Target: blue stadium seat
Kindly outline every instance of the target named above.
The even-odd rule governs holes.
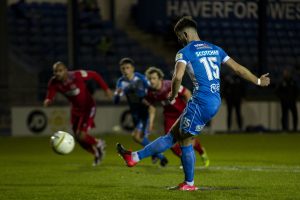
[[[67,49],[68,45],[67,34],[67,8],[66,4],[45,2],[39,3],[33,2],[22,6],[23,9],[26,9],[35,14],[31,19],[19,19],[15,18],[14,14],[9,8],[9,16],[11,16],[8,21],[10,25],[9,27],[11,35],[10,41],[13,46],[13,52],[27,63],[38,63],[41,69],[52,65],[57,59],[67,63],[68,53]],[[137,42],[129,38],[125,32],[115,28],[113,24],[109,21],[103,21],[98,12],[84,12],[79,15],[87,27],[83,25],[79,31],[80,40],[79,45],[79,56],[78,60],[80,65],[89,67],[107,75],[109,78],[109,84],[114,84],[115,79],[120,75],[118,62],[121,57],[130,56],[139,61],[143,66],[151,64],[165,65],[164,60],[154,55],[147,49],[142,48]],[[112,52],[105,56],[100,54],[97,46],[102,36],[116,38],[113,44]],[[216,30],[216,35],[220,33],[220,30]]]

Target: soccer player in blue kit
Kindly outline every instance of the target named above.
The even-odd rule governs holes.
[[[148,138],[149,132],[149,119],[148,104],[145,99],[149,86],[150,88],[150,83],[143,74],[134,71],[134,61],[130,58],[122,58],[119,63],[121,72],[123,76],[118,79],[114,96],[114,103],[118,104],[121,96],[126,95],[127,100],[135,127],[132,134],[134,141],[144,146],[148,145],[150,142]],[[161,167],[166,167],[168,162],[167,158],[163,154],[159,153],[153,155],[152,160],[155,163],[159,158]]]
[[[179,40],[185,46],[176,54],[176,60],[175,69],[172,80],[172,86],[169,98],[170,103],[176,98],[185,71],[186,69],[194,85],[194,90],[191,98],[188,102],[186,107],[179,119],[176,121],[168,134],[160,137],[139,151],[133,152],[126,150],[121,144],[117,143],[117,151],[124,159],[128,167],[133,167],[141,160],[154,154],[163,152],[172,147],[177,141],[180,144],[182,152],[181,160],[185,177],[184,181],[175,188],[179,190],[193,191],[198,189],[194,184],[194,170],[195,156],[192,144],[192,138],[200,134],[201,131],[207,122],[212,119],[217,112],[221,104],[220,91],[220,69],[221,63],[233,70],[236,74],[254,84],[263,87],[270,85],[270,79],[267,74],[257,77],[246,68],[236,62],[226,54],[223,49],[205,41],[200,40],[197,31],[197,24],[191,17],[183,17],[175,25],[174,30]]]

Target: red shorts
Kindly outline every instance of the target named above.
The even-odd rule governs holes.
[[[170,130],[174,123],[175,123],[179,116],[164,116],[164,126],[165,134],[167,134]]]
[[[71,112],[71,120],[72,128],[74,133],[77,133],[78,131],[85,132],[89,131],[90,129],[95,127],[94,119],[96,112],[96,107],[92,107],[89,111],[79,113],[77,112]]]

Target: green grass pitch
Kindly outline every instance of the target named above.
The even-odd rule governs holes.
[[[70,200],[76,199],[89,200],[140,199],[144,200],[149,199],[157,200],[162,199],[182,200],[203,199],[285,199],[300,199],[300,134],[294,134],[264,135],[260,134],[238,135],[201,135],[200,139],[206,148],[211,161],[211,166],[206,169],[202,168],[199,156],[197,156],[195,176],[195,184],[202,188],[196,192],[185,192],[165,189],[170,186],[175,186],[183,180],[183,172],[179,169],[180,161],[169,151],[165,152],[170,162],[167,168],[162,168],[157,165],[153,165],[149,159],[144,160],[134,168],[127,168],[121,159],[116,153],[115,146],[116,142],[121,142],[126,147],[131,147],[134,151],[140,147],[131,140],[130,135],[118,135],[108,134],[103,136],[107,143],[107,152],[103,162],[100,166],[92,167],[92,156],[85,152],[77,145],[70,155],[63,156],[54,154],[49,145],[49,137],[26,138],[0,137],[0,200],[14,200]]]

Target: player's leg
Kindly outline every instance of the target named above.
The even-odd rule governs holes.
[[[142,145],[143,147],[149,144],[150,142],[150,140],[148,138],[147,129],[146,131],[147,122],[146,122],[147,120],[138,119],[138,116],[135,116],[133,117],[137,119],[134,119],[135,124],[135,128],[132,133],[133,140],[137,143]]]
[[[133,122],[135,126],[134,130],[132,132],[132,137],[135,142],[142,145],[142,146],[146,146],[149,142],[148,138],[144,137],[143,128],[143,122],[141,118],[138,114],[134,113],[132,113],[132,116]]]
[[[140,126],[138,127],[141,133],[142,140],[142,144],[144,147],[148,145],[150,143],[150,139],[149,141],[148,137],[150,133],[149,130],[149,123],[148,116],[146,119],[142,120],[140,120]],[[152,162],[155,164],[157,160],[160,160],[160,164],[163,168],[164,167],[168,164],[168,159],[161,153],[156,154],[152,155]]]
[[[93,127],[94,127],[94,121],[95,111],[92,107],[91,112],[80,115],[82,116],[77,116],[73,115],[72,118],[76,120],[73,121],[73,130],[75,134],[75,137],[80,146],[86,150],[94,155],[94,161],[93,165],[99,165],[104,155],[104,151],[105,143],[104,141],[96,138],[88,133],[89,130]]]
[[[143,139],[142,132],[136,128],[132,131],[132,137],[135,142],[142,145],[143,146],[145,146],[147,144],[147,140],[143,141]]]
[[[177,117],[177,118],[169,116],[164,116],[164,127],[165,133],[168,133],[169,132],[173,125],[180,116]],[[171,149],[174,154],[180,158],[181,156],[181,149],[179,144],[177,142],[176,145],[175,143]]]
[[[204,127],[206,123],[212,115],[206,110],[203,111],[201,107],[197,104],[191,101],[189,101],[182,115],[180,122],[180,126],[179,131],[180,129],[181,136],[178,141],[181,146],[182,154],[181,158],[182,164],[184,170],[185,178],[184,182],[179,185],[178,190],[195,190],[198,188],[194,186],[194,175],[195,155],[193,147],[193,137],[199,134]]]
[[[117,150],[118,152],[123,158],[126,162],[127,166],[131,167],[136,165],[139,161],[143,159],[156,154],[161,153],[172,147],[176,142],[178,137],[179,129],[178,131],[179,125],[179,119],[174,125],[169,133],[164,136],[162,136],[153,141],[143,148],[142,150],[134,152],[128,151],[120,144],[118,142],[117,146]]]
[[[86,119],[83,129],[85,132],[86,141],[91,145],[94,150],[94,162],[93,164],[94,166],[100,164],[103,158],[104,157],[106,144],[104,140],[97,138],[89,134],[89,130],[92,128],[96,127],[95,126],[94,120],[96,112],[96,107],[92,107],[87,118]]]
[[[91,153],[94,154],[94,149],[84,141],[83,137],[82,137],[83,135],[80,129],[83,120],[82,118],[84,117],[72,114],[71,113],[71,118],[72,128],[74,135],[74,137],[75,139],[82,148]]]
[[[179,184],[178,189],[181,190],[193,190],[197,189],[194,185],[194,168],[196,159],[192,143],[193,143],[193,136],[188,133],[186,133],[186,138],[179,141],[179,145],[180,143],[182,153],[181,160],[184,172],[185,177],[183,183]]]

